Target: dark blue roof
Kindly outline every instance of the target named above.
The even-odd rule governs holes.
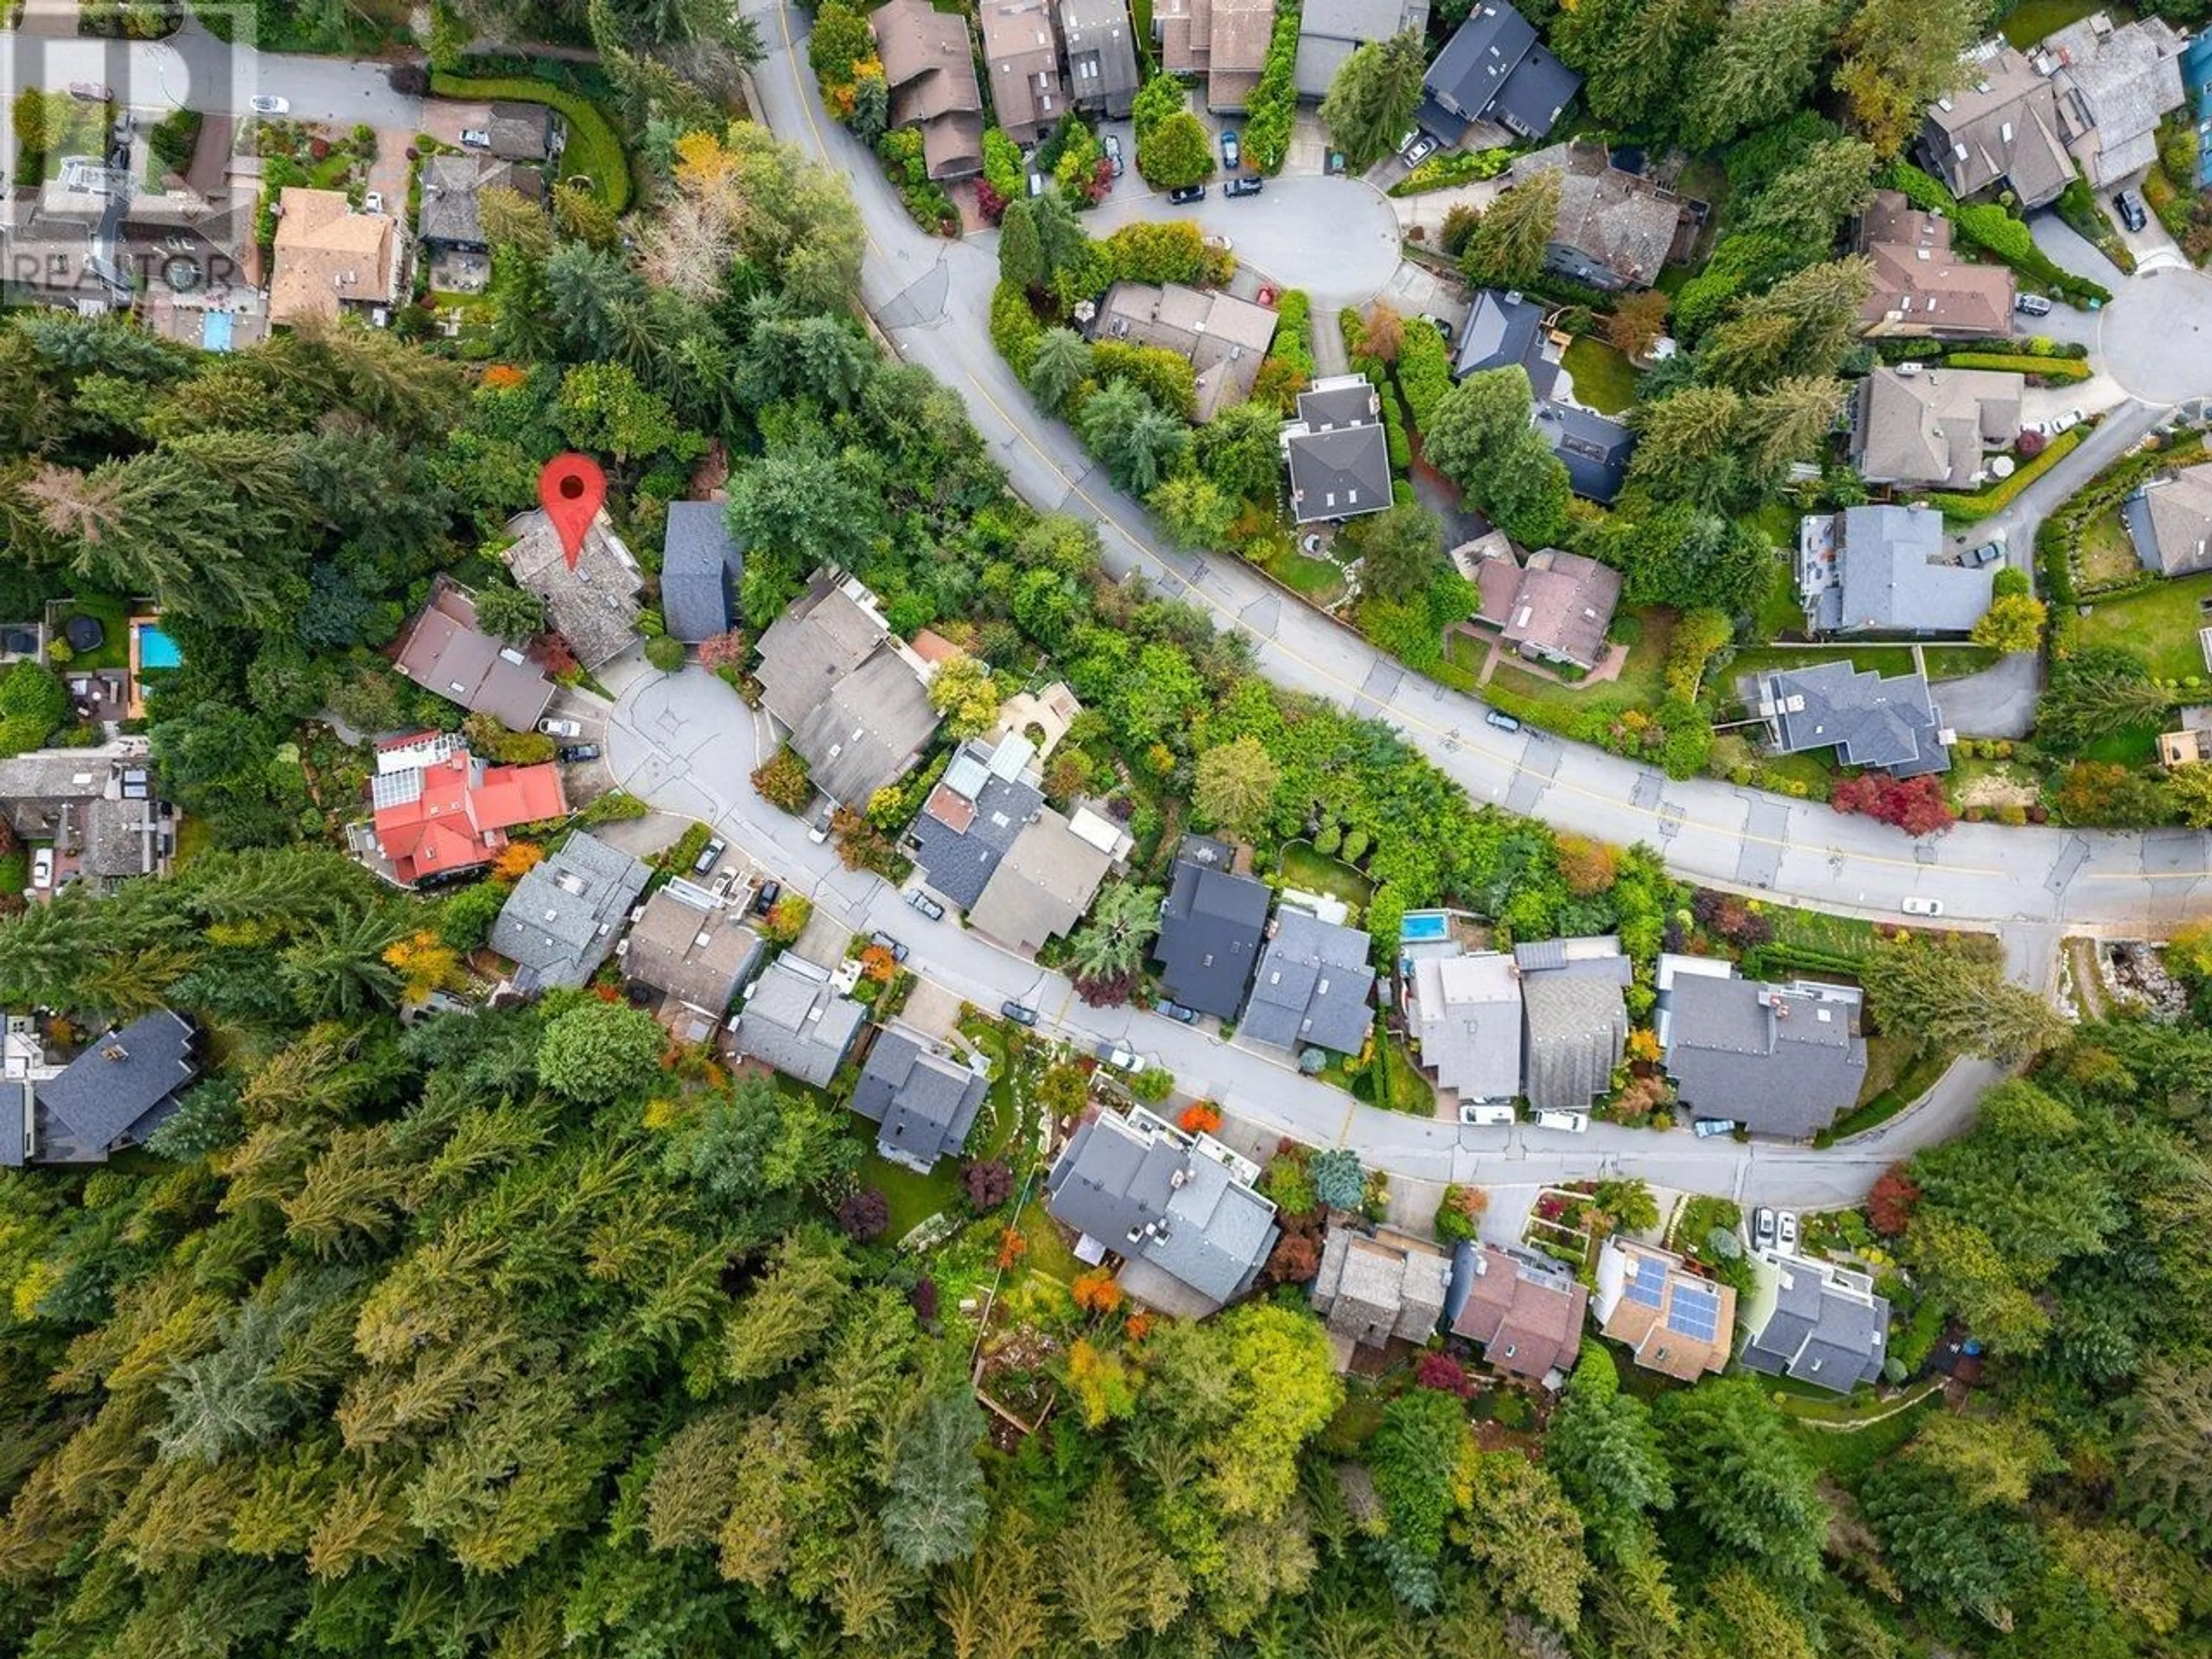
[[[1461,336],[1454,377],[1462,379],[1476,373],[1519,364],[1528,376],[1533,398],[1540,404],[1548,398],[1556,384],[1559,367],[1543,356],[1543,306],[1516,293],[1479,289]]]
[[[1581,77],[1567,69],[1540,43],[1535,29],[1510,4],[1487,3],[1479,6],[1455,33],[1430,67],[1424,82],[1425,96],[1415,118],[1423,127],[1455,143],[1473,120],[1489,118],[1534,139],[1543,139],[1581,85]]]
[[[1573,493],[1602,503],[1613,502],[1625,483],[1636,439],[1626,425],[1578,407],[1543,402],[1536,409],[1535,427],[1566,467]]]
[[[173,1012],[161,1010],[100,1036],[58,1074],[35,1085],[39,1117],[37,1140],[30,1153],[31,1162],[100,1162],[118,1141],[141,1141],[178,1105],[177,1094],[197,1079],[199,1069],[191,1054],[197,1033],[191,1024]]]
[[[732,599],[742,574],[742,553],[727,527],[726,506],[717,502],[676,501],[668,505],[660,581],[663,614],[669,635],[687,643],[697,643],[728,630],[732,620]]]
[[[1236,1018],[1256,961],[1272,892],[1263,882],[1230,872],[1218,843],[1191,836],[1178,856],[1154,954],[1163,965],[1162,981],[1174,1000],[1200,1012]]]

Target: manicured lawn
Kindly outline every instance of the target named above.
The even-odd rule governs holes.
[[[2123,4],[2107,4],[2102,0],[2024,0],[2007,16],[2001,27],[2005,40],[2025,51],[2057,29],[2100,10],[2108,13],[2118,26],[2135,20],[2134,8]]]
[[[1540,724],[1556,725],[1589,711],[1611,714],[1630,708],[1650,709],[1662,699],[1664,663],[1674,620],[1672,611],[1656,609],[1642,614],[1643,636],[1631,650],[1620,677],[1609,684],[1571,685],[1557,683],[1501,663],[1491,684],[1531,707],[1531,714]]]
[[[1856,669],[1893,676],[1913,672],[1913,660],[1910,647],[1896,645],[1838,645],[1808,648],[1779,647],[1739,652],[1726,672],[1730,680],[1776,669],[1803,669],[1841,659],[1848,659]]]
[[[1066,1284],[1086,1270],[1067,1245],[1060,1227],[1045,1211],[1041,1201],[1034,1200],[1020,1212],[1017,1225],[1028,1242],[1029,1249],[1022,1259],[1029,1268]]]
[[[101,646],[96,650],[75,656],[67,666],[70,670],[85,671],[123,668],[128,665],[128,624],[131,607],[127,600],[93,592],[84,592],[56,611],[52,629],[55,637],[62,637],[69,618],[82,614],[100,621],[105,632]]]
[[[1607,416],[1621,413],[1633,405],[1636,371],[1624,353],[1604,341],[1585,337],[1575,338],[1565,353],[1564,366],[1572,379],[1577,400]]]
[[[2081,759],[2115,763],[2133,769],[2148,765],[2156,761],[2156,739],[2160,728],[2154,726],[2132,728],[2094,741],[2081,750]]]
[[[1333,606],[1343,597],[1345,586],[1340,568],[1333,562],[1309,557],[1288,546],[1263,562],[1263,568],[1304,599],[1325,609]]]
[[[1948,645],[1924,647],[1923,654],[1929,678],[1934,681],[1962,678],[1982,672],[1999,660],[2001,654],[1989,648],[1969,645]]]
[[[1916,1057],[1910,1038],[1884,1033],[1869,1038],[1869,1073],[1859,1103],[1850,1111],[1838,1117],[1824,1136],[1815,1138],[1822,1144],[1868,1132],[1902,1111],[1930,1089],[1956,1056],[1942,1049]]]
[[[884,1239],[893,1243],[933,1214],[953,1207],[959,1201],[957,1158],[942,1158],[927,1177],[882,1158],[875,1151],[877,1126],[854,1114],[848,1114],[848,1130],[866,1149],[856,1175],[859,1185],[882,1192],[890,1206],[890,1221]]]
[[[1310,842],[1300,841],[1285,844],[1280,850],[1279,868],[1286,884],[1308,890],[1322,892],[1342,899],[1363,912],[1371,895],[1374,884],[1352,866],[1335,858],[1319,854]]]
[[[1468,673],[1479,675],[1488,655],[1492,642],[1490,638],[1455,632],[1445,636],[1445,658],[1448,662],[1466,670]]]
[[[2212,617],[2199,610],[2200,601],[2212,599],[2212,574],[2158,581],[2108,601],[2094,602],[2091,614],[2078,622],[2081,644],[2120,645],[2143,655],[2154,676],[2184,679],[2207,672],[2197,635],[2199,626],[2212,625]]]
[[[2077,589],[2086,593],[2139,580],[2144,571],[2116,507],[2098,513],[2083,526],[2079,538],[2079,567],[2076,578]]]

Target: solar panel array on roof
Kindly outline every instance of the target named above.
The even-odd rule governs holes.
[[[1669,1327],[1685,1335],[1699,1340],[1711,1341],[1717,1337],[1719,1302],[1717,1293],[1705,1289],[1677,1285],[1667,1317]]]
[[[1625,1286],[1625,1294],[1630,1301],[1638,1305],[1654,1309],[1661,1308],[1664,1299],[1666,1269],[1663,1263],[1651,1258],[1638,1258],[1636,1261],[1633,1279]]]

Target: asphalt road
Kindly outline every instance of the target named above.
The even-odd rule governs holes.
[[[1650,768],[1534,732],[1506,735],[1486,726],[1480,702],[1411,675],[1350,631],[1294,599],[1237,559],[1200,556],[1163,544],[1148,515],[1110,484],[1064,427],[1041,417],[988,343],[986,324],[996,263],[985,247],[933,238],[915,228],[863,147],[821,113],[804,57],[805,16],[782,7],[752,6],[770,52],[755,77],[760,114],[781,136],[811,150],[851,180],[868,236],[863,301],[905,359],[925,366],[961,396],[1018,491],[1035,506],[1096,520],[1110,569],[1141,573],[1249,635],[1269,678],[1394,724],[1472,795],[1612,842],[1650,842],[1680,875],[1711,884],[1795,896],[1827,909],[1895,918],[1908,894],[1940,898],[1949,918],[1993,927],[2067,925],[2119,936],[2160,936],[2177,921],[2212,906],[2207,837],[2191,830],[2089,835],[2053,829],[1963,824],[1943,837],[1916,842],[1867,820],[1711,780],[1671,781]],[[1361,249],[1343,246],[1325,217],[1300,246],[1304,268],[1272,273],[1316,292],[1341,293]],[[2092,458],[2136,419],[2148,429],[2160,410],[2119,411],[2076,453]]]
[[[1013,999],[1041,1010],[1042,1029],[1086,1046],[1115,1039],[1173,1071],[1182,1093],[1218,1100],[1232,1116],[1267,1135],[1357,1148],[1364,1164],[1404,1179],[1521,1187],[1613,1174],[1639,1176],[1657,1186],[1731,1194],[1743,1200],[1819,1208],[1856,1202],[1888,1163],[1960,1132],[1997,1070],[1971,1060],[1954,1067],[1917,1109],[1846,1146],[1826,1149],[1639,1131],[1600,1123],[1577,1136],[1519,1125],[1481,1129],[1378,1110],[1297,1073],[1286,1052],[1220,1038],[1136,1008],[1090,1008],[1063,977],[988,941],[952,918],[933,923],[908,907],[901,890],[869,874],[845,870],[830,846],[810,842],[805,823],[769,805],[753,790],[749,775],[775,740],[765,716],[750,709],[720,679],[696,666],[673,676],[658,673],[633,653],[599,672],[618,701],[603,717],[607,766],[616,783],[663,811],[706,821],[775,876],[854,933],[884,931],[910,947],[910,965],[930,981],[986,1010]],[[2016,936],[2014,971],[2030,982],[2047,984],[2056,963],[2057,933],[2033,929]]]

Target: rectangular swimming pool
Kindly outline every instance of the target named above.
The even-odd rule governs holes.
[[[1404,942],[1414,942],[1443,940],[1449,935],[1449,920],[1446,912],[1437,910],[1407,913],[1401,920],[1401,939]]]
[[[181,666],[181,655],[174,641],[157,625],[145,623],[135,623],[137,635],[139,666],[146,670],[175,669]]]

